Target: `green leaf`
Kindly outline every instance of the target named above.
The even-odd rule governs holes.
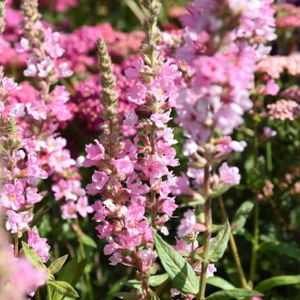
[[[75,286],[79,280],[84,271],[86,264],[86,260],[83,260],[78,263],[76,258],[74,258],[66,264],[61,270],[58,274],[58,280],[60,281],[64,281],[68,283],[72,286]],[[64,298],[60,293],[56,292],[53,295],[52,300],[61,300]]]
[[[267,279],[259,283],[255,288],[255,290],[262,292],[265,292],[270,290],[275,287],[287,285],[291,285],[300,284],[300,275],[294,276],[296,275],[290,275],[288,276],[286,275],[282,276],[278,276]]]
[[[254,296],[262,296],[262,294],[260,292],[256,291],[252,291],[245,289],[240,288],[240,289],[225,290],[216,292],[207,297],[206,300],[228,300],[244,298]]]
[[[45,268],[45,266],[42,262],[40,257],[39,256],[34,250],[30,248],[28,244],[24,242],[22,242],[22,245],[24,253],[27,259],[34,267],[39,268]]]
[[[233,219],[232,224],[232,233],[234,234],[241,233],[242,230],[246,222],[246,221],[254,206],[253,202],[249,201],[245,201],[238,209]]]
[[[65,263],[68,257],[68,255],[65,255],[61,257],[52,262],[49,268],[49,271],[52,273],[50,274],[55,274],[60,271],[63,266]]]
[[[230,185],[226,185],[222,186],[218,189],[214,191],[213,191],[208,195],[212,198],[215,198],[220,196],[229,190],[232,186]]]
[[[127,286],[128,286],[137,290],[138,293],[142,293],[142,282],[138,280],[134,279],[130,280],[129,280],[123,284]]]
[[[68,283],[64,281],[50,281],[49,280],[48,285],[51,289],[52,290],[64,296],[74,297],[75,298],[79,298],[79,296],[75,289]]]
[[[168,274],[174,285],[178,290],[185,294],[196,294],[199,290],[199,281],[193,269],[184,259],[181,255],[168,244],[157,234],[154,234],[154,240],[156,249],[161,262],[165,270]]]
[[[125,292],[118,292],[120,293],[116,293],[115,296],[116,297],[120,299],[131,300],[139,300],[139,297],[136,295],[131,293]]]
[[[162,284],[167,280],[168,280],[169,277],[167,273],[163,273],[165,274],[155,275],[150,277],[149,282],[150,286],[156,287],[161,285]]]
[[[220,277],[216,276],[211,277],[207,278],[207,284],[219,288],[223,290],[231,290],[235,289],[235,286],[234,286],[229,282]]]
[[[262,252],[275,252],[285,257],[289,257],[297,260],[300,261],[300,249],[299,249],[294,246],[284,243],[277,241],[271,241],[273,242],[268,242],[262,243],[259,249]]]
[[[95,242],[92,238],[85,234],[80,236],[80,241],[85,245],[93,248],[97,248],[97,244]]]
[[[210,244],[209,251],[208,259],[212,262],[216,262],[221,258],[222,258],[227,248],[229,238],[230,234],[230,226],[227,220],[226,226],[224,229],[220,230],[215,238],[214,238]]]
[[[84,271],[86,264],[86,260],[83,260],[78,263],[76,258],[73,258],[72,260],[65,265],[59,273],[58,275],[58,279],[69,283],[73,286],[78,282],[80,278]]]

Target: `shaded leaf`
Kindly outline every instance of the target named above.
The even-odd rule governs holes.
[[[207,284],[219,288],[223,290],[232,290],[236,287],[229,282],[220,277],[216,276],[211,277],[207,278]]]
[[[229,190],[232,186],[230,185],[225,185],[223,186],[222,186],[218,189],[210,193],[209,195],[211,198],[215,198],[220,196]]]
[[[28,244],[24,242],[22,242],[22,245],[24,253],[27,259],[34,267],[39,268],[45,268],[45,266],[42,262],[40,257],[39,256],[34,250],[30,248]]]
[[[244,226],[248,217],[252,210],[254,206],[253,202],[249,201],[245,201],[238,209],[233,219],[232,224],[232,233],[235,234],[240,233]]]
[[[120,293],[116,293],[115,296],[116,297],[120,299],[131,300],[139,300],[139,297],[136,295],[131,293],[125,292],[118,292]]]
[[[75,286],[79,280],[84,271],[86,264],[86,260],[83,260],[78,263],[76,258],[74,258],[68,262],[61,270],[58,274],[58,280],[60,281],[64,281],[68,283],[72,286]],[[60,293],[56,292],[55,292],[52,298],[52,300],[61,300],[64,298]]]
[[[97,244],[95,242],[92,238],[85,234],[80,236],[80,241],[85,245],[93,248],[97,248]]]
[[[268,291],[275,287],[287,285],[291,285],[300,284],[300,275],[295,276],[293,275],[285,275],[283,276],[278,276],[267,279],[259,283],[255,288],[255,290],[262,292]]]
[[[229,300],[243,298],[254,296],[260,296],[264,295],[257,291],[252,291],[245,289],[240,288],[240,289],[225,290],[216,292],[207,297],[206,300]]]
[[[178,290],[185,294],[196,294],[199,290],[199,281],[193,269],[184,259],[181,255],[162,239],[159,235],[155,234],[154,237],[155,245],[158,255],[165,270],[168,274],[174,285]]]
[[[65,263],[68,257],[68,255],[65,255],[61,257],[52,262],[49,268],[49,269],[51,273],[51,274],[55,274],[61,270],[61,269]]]
[[[49,281],[48,284],[48,286],[50,286],[52,290],[64,296],[68,296],[76,298],[79,298],[79,296],[75,289],[68,283],[64,281]]]
[[[142,282],[138,280],[134,279],[130,280],[129,280],[123,284],[130,287],[131,287],[137,290],[139,294],[140,293],[142,292]]]
[[[216,262],[221,258],[222,258],[227,248],[229,238],[230,234],[230,226],[228,222],[227,222],[225,228],[219,231],[217,235],[212,241],[210,244],[209,251],[208,259],[212,262]]]
[[[150,286],[156,287],[159,286],[167,280],[168,280],[169,277],[167,273],[163,273],[165,274],[155,275],[150,277],[149,282]]]
[[[291,245],[277,241],[271,241],[273,242],[268,242],[262,243],[259,250],[262,252],[275,252],[285,257],[289,257],[300,261],[300,249],[297,248]]]

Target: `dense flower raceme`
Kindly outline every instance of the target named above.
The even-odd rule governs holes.
[[[0,171],[1,185],[0,203],[1,223],[3,213],[5,216],[5,227],[14,236],[16,241],[24,234],[28,236],[28,242],[33,249],[40,248],[41,241],[43,243],[42,252],[39,253],[45,262],[49,257],[49,247],[46,239],[40,238],[37,229],[32,229],[30,224],[33,218],[33,213],[34,205],[43,199],[37,188],[37,183],[39,179],[47,177],[47,173],[42,169],[36,153],[29,148],[26,140],[21,129],[16,126],[16,119],[24,114],[23,108],[16,105],[10,105],[9,102],[10,95],[20,88],[12,79],[4,76],[3,71],[1,66],[0,73],[0,143],[1,147],[0,158]],[[47,278],[46,274],[36,269],[24,258],[18,258],[19,245],[17,241],[14,246],[9,244],[6,240],[6,235],[1,228],[0,239],[0,299],[7,299],[20,300],[25,299],[26,294],[33,295],[36,289],[45,283]],[[0,16],[1,34],[3,30],[2,19],[3,15]],[[0,12],[3,13],[3,1],[0,4]]]
[[[174,178],[167,167],[177,165],[176,152],[171,146],[175,143],[172,130],[165,125],[170,119],[170,110],[153,112],[150,119],[139,118],[135,111],[127,113],[121,125],[121,130],[124,137],[120,145],[120,150],[112,157],[99,141],[86,147],[87,157],[84,166],[104,166],[100,171],[95,171],[92,183],[86,187],[91,195],[101,194],[105,201],[97,201],[94,206],[95,212],[95,220],[102,223],[97,227],[100,238],[107,237],[109,244],[105,248],[105,254],[113,254],[111,259],[113,264],[121,262],[130,263],[121,254],[121,250],[128,250],[135,251],[139,245],[152,241],[152,230],[145,216],[151,211],[152,225],[161,227],[164,232],[168,231],[163,224],[169,219],[176,207],[174,198],[170,197],[170,185]],[[144,85],[145,91],[140,98],[131,91],[127,95],[136,103],[145,104],[147,98],[153,97],[158,90],[167,92],[168,94],[160,93],[158,106],[168,106],[167,99],[170,93],[162,87],[171,78],[170,82],[174,83],[180,76],[175,66],[170,63],[163,65],[157,77],[146,84],[141,77],[141,72],[147,70],[141,59],[139,67],[126,70],[132,80],[138,80],[140,85]],[[119,216],[120,221],[110,224],[109,220],[113,219],[113,215]],[[137,134],[143,129],[143,137]],[[152,194],[151,199],[147,199],[150,192]],[[163,77],[167,74],[173,77]],[[164,176],[168,180],[162,180]],[[114,238],[109,237],[112,233]],[[161,195],[158,198],[157,193]]]
[[[52,188],[54,195],[56,201],[65,198],[66,202],[62,207],[62,216],[64,219],[69,218],[76,218],[78,214],[84,217],[93,210],[88,204],[85,191],[81,186],[81,177],[77,168],[77,162],[71,158],[70,151],[66,148],[67,142],[64,138],[60,137],[57,130],[59,125],[63,122],[68,121],[72,116],[68,103],[70,95],[64,86],[57,84],[57,81],[62,78],[67,78],[73,74],[68,67],[68,63],[62,59],[64,51],[60,44],[60,34],[52,31],[51,27],[46,27],[41,23],[40,16],[37,9],[37,4],[33,1],[25,1],[23,7],[25,33],[25,37],[22,37],[18,48],[19,52],[27,54],[27,67],[24,71],[24,76],[35,78],[38,83],[37,88],[33,87],[26,83],[23,84],[23,92],[17,93],[13,99],[19,108],[23,107],[24,113],[20,122],[24,129],[24,133],[28,140],[28,144],[32,149],[38,153],[41,161],[54,181]],[[24,89],[28,91],[31,97],[24,97]]]
[[[271,50],[263,44],[276,39],[274,12],[271,1],[216,1],[198,1],[191,2],[187,7],[188,13],[179,16],[185,29],[165,37],[165,41],[170,47],[184,75],[185,85],[181,88],[175,101],[175,105],[178,116],[177,121],[183,128],[187,139],[182,152],[188,159],[187,179],[180,178],[181,184],[178,193],[188,195],[195,199],[204,197],[205,209],[204,225],[192,210],[188,210],[178,229],[179,244],[193,251],[197,251],[203,254],[205,260],[196,262],[196,270],[200,275],[200,297],[204,297],[205,289],[205,277],[209,277],[212,266],[205,261],[207,249],[212,241],[211,229],[210,196],[214,191],[223,191],[234,185],[239,184],[241,178],[238,168],[229,166],[225,161],[232,152],[242,152],[246,143],[232,140],[230,136],[235,128],[243,123],[243,114],[253,106],[250,96],[255,86],[254,82],[257,63]],[[279,91],[274,81],[270,81],[268,86],[260,92],[267,94],[275,94]],[[204,245],[200,249],[197,243],[198,233],[204,231]],[[225,11],[232,17],[222,18]],[[198,213],[201,208],[195,207]]]

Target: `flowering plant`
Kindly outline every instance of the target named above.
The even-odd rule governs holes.
[[[297,38],[300,14],[297,5],[269,0],[196,0],[190,1],[130,0],[122,1],[60,0],[50,1],[24,0],[0,0],[0,232],[0,300],[45,299],[51,300],[70,299],[194,299],[198,300],[231,299],[297,299],[300,287],[298,237],[299,221],[299,135],[300,95],[298,84],[300,69]]]

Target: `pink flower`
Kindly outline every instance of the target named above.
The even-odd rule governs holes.
[[[241,175],[239,173],[239,169],[236,167],[229,167],[227,163],[223,163],[220,168],[219,170],[220,174],[220,177],[223,182],[224,183],[230,185],[237,185],[239,184],[241,179]]]
[[[126,137],[135,135],[137,131],[136,127],[138,120],[138,118],[134,111],[130,112],[125,113],[125,118],[122,124],[122,134]]]
[[[205,226],[197,222],[196,216],[192,210],[189,210],[184,213],[184,217],[181,219],[180,224],[177,229],[177,233],[178,237],[184,237],[193,234],[197,232],[201,232],[206,230]]]
[[[107,182],[109,178],[107,174],[105,172],[101,171],[95,171],[92,177],[92,183],[87,185],[86,189],[87,189],[88,194],[93,195],[95,195],[99,193]]]
[[[150,119],[153,121],[156,127],[161,128],[165,127],[165,124],[169,122],[171,120],[170,115],[170,111],[167,111],[163,113],[159,112],[157,112],[151,115]]]
[[[154,159],[150,157],[146,159],[143,167],[142,168],[143,171],[148,178],[149,176],[150,181],[152,181],[165,175],[168,174],[168,170],[166,166],[162,163],[154,160]]]
[[[75,202],[71,201],[68,201],[68,202],[61,206],[62,216],[63,219],[76,219],[77,217],[77,208]]]
[[[110,262],[111,263],[109,264],[114,266],[118,264],[123,262],[123,257],[121,253],[119,252],[114,252],[110,258],[109,257]]]
[[[272,79],[268,81],[265,88],[265,92],[267,95],[271,95],[273,96],[277,95],[280,89],[278,85],[275,83],[274,79]]]
[[[85,151],[86,149],[87,154],[85,162],[83,164],[84,167],[88,167],[95,166],[103,159],[105,154],[105,150],[101,143],[97,140],[95,140],[95,144],[91,144],[87,145]]]
[[[172,216],[173,212],[175,211],[178,206],[175,202],[175,198],[168,197],[164,199],[163,199],[159,209],[167,215]]]
[[[134,169],[134,165],[128,156],[124,156],[126,157],[121,157],[123,158],[113,160],[113,164],[116,168],[117,172],[123,174],[129,174],[133,173]]]
[[[94,211],[92,207],[88,205],[88,201],[87,197],[83,196],[84,197],[80,197],[77,202],[76,205],[77,212],[83,217],[84,217],[88,216],[86,215],[93,212]]]
[[[18,213],[15,212],[11,210],[8,210],[6,213],[7,217],[8,217],[5,225],[7,230],[14,234],[16,233],[20,233],[24,231],[28,231],[29,229],[29,225],[32,220],[32,216],[30,212],[31,211],[26,211]]]
[[[47,243],[47,239],[45,238],[41,238],[39,235],[38,231],[35,229],[34,229],[28,233],[28,245],[39,255],[43,263],[47,262],[50,256],[49,252],[50,248],[50,247]]]
[[[125,70],[125,74],[127,78],[132,79],[138,79],[140,75],[140,72],[145,65],[143,59],[140,57],[139,57],[133,61],[131,66],[126,69]]]
[[[28,261],[23,258],[19,259],[15,259],[10,263],[12,271],[10,282],[12,285],[14,290],[11,291],[11,296],[15,294],[22,293],[23,295],[19,295],[18,297],[12,299],[23,299],[24,293],[32,297],[37,289],[37,288],[45,284],[47,280],[47,275],[43,270],[34,268]]]
[[[156,256],[155,252],[151,249],[147,249],[145,250],[139,250],[137,254],[140,260],[140,264],[139,269],[140,272],[145,273],[149,270],[156,257]]]
[[[5,207],[14,210],[18,210],[22,207],[25,202],[24,191],[24,186],[22,182],[21,181],[17,181],[13,184],[4,184],[1,195],[0,196],[0,203]]]
[[[104,222],[96,227],[96,229],[98,232],[98,236],[100,239],[108,237],[112,232],[113,231],[113,227],[112,226],[109,222],[105,221]]]
[[[45,31],[45,39],[44,43],[46,51],[53,59],[61,57],[64,53],[64,49],[61,48],[59,44],[60,40],[60,34],[57,32],[52,32],[51,28],[47,28]]]
[[[105,207],[102,202],[102,201],[97,200],[92,206],[93,209],[95,213],[93,218],[96,222],[100,222],[104,221],[107,213],[107,211]]]
[[[143,85],[141,83],[137,83],[131,87],[126,94],[127,100],[130,102],[140,105],[144,104],[146,102],[147,88]]]
[[[38,191],[37,188],[28,187],[26,190],[26,202],[29,204],[34,204],[39,203],[42,199],[43,198],[39,193],[38,195]]]
[[[213,277],[215,272],[217,271],[217,270],[214,264],[208,264],[207,269],[206,277],[209,278],[209,277]],[[194,268],[194,269],[197,273],[201,273],[201,263],[199,262]]]

